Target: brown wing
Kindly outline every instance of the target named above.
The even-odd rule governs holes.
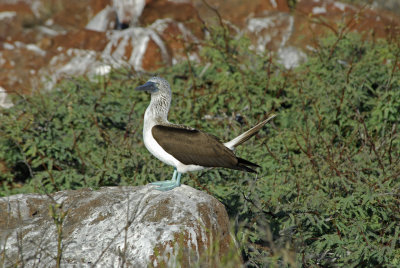
[[[180,127],[157,125],[152,128],[153,136],[163,149],[184,164],[189,165],[189,164],[198,165],[206,167],[221,167],[244,170],[245,169],[238,164],[239,160],[234,154],[234,153],[222,144],[215,136],[193,129],[187,129]]]

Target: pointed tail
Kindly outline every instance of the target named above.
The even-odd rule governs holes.
[[[249,139],[254,135],[267,123],[277,115],[273,114],[270,117],[263,121],[257,124],[257,125],[238,136],[230,141],[223,144],[226,146],[226,147],[232,150],[236,147]]]

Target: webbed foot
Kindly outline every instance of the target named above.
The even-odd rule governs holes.
[[[174,171],[173,176],[171,180],[163,181],[159,181],[151,183],[153,185],[159,186],[158,187],[154,189],[156,189],[160,191],[166,191],[171,190],[175,188],[180,186],[180,183],[181,173],[177,172],[177,171],[175,168]]]
[[[171,190],[175,188],[180,186],[180,183],[177,181],[173,180],[170,180],[166,181],[161,181],[150,183],[153,185],[157,185],[158,187],[154,189],[161,191],[166,191]]]

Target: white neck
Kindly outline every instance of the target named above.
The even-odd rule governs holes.
[[[164,94],[160,94],[154,93],[156,94],[152,94],[150,103],[146,110],[144,117],[144,129],[147,129],[148,127],[152,127],[157,124],[166,123],[168,123],[168,119],[167,119],[171,101],[171,96]]]

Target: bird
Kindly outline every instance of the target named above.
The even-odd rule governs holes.
[[[268,122],[277,115],[271,115],[266,119],[230,141],[223,143],[215,136],[188,126],[168,122],[168,115],[171,105],[172,93],[170,85],[167,80],[158,76],[153,76],[146,83],[140,86],[136,87],[136,90],[151,93],[151,98],[150,103],[146,110],[144,115],[143,134],[143,142],[148,151],[158,159],[166,164],[174,167],[173,175],[171,180],[153,182],[152,185],[157,185],[156,189],[162,191],[168,191],[180,186],[181,175],[184,173],[218,167],[257,173],[254,169],[260,166],[247,160],[237,157],[234,152],[234,148],[246,141],[254,135]]]

